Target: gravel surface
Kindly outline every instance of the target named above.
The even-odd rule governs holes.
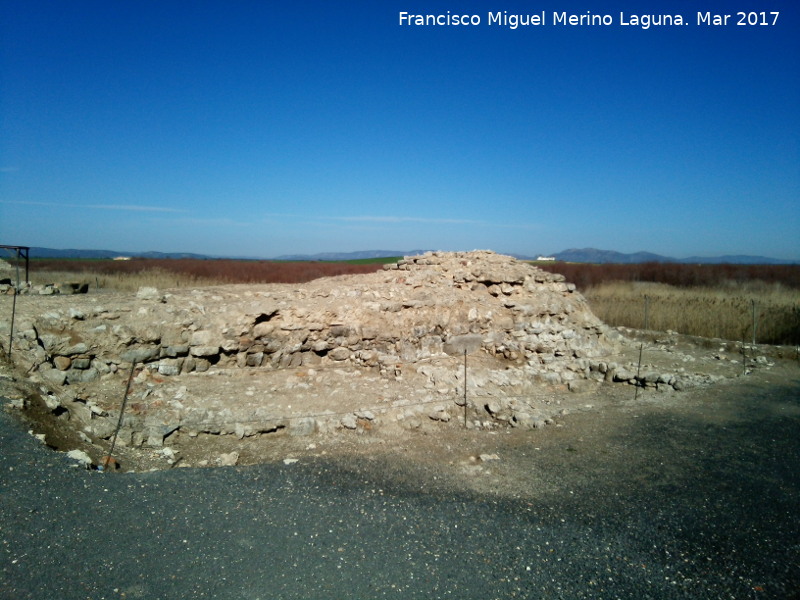
[[[495,451],[501,460],[485,462],[471,472],[455,456],[418,460],[382,452],[369,456],[361,452],[244,467],[105,474],[71,468],[69,459],[40,445],[8,412],[0,412],[0,599],[222,598],[254,600],[272,598],[343,598],[784,599],[800,598],[800,380],[795,375],[779,383],[745,383],[660,404],[649,399],[570,416],[561,428],[488,437],[477,451]]]

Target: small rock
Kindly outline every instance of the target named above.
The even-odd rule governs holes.
[[[146,300],[163,301],[164,299],[163,295],[160,294],[158,289],[153,287],[140,287],[138,290],[136,295],[137,299]]]
[[[574,379],[567,382],[567,386],[570,392],[578,392],[582,391],[586,389],[587,384],[585,380]]]
[[[65,371],[71,367],[72,361],[69,357],[65,356],[57,356],[53,358],[53,362],[56,368],[61,371]]]
[[[295,458],[285,458],[283,461],[284,464],[287,465],[293,464],[298,462],[299,459]]]
[[[55,369],[49,369],[41,372],[42,377],[48,382],[54,385],[64,385],[67,376],[66,372]]]
[[[123,361],[131,363],[133,362],[138,363],[144,362],[158,357],[159,351],[158,347],[151,346],[149,347],[143,347],[131,349],[124,352],[120,357]]]
[[[146,442],[147,446],[156,448],[163,447],[164,433],[157,428],[150,428],[147,433],[147,440]]]
[[[306,417],[291,421],[289,425],[289,435],[294,436],[306,436],[311,435],[317,430],[317,422],[315,418],[311,417]]]
[[[92,382],[98,379],[100,375],[99,370],[92,368],[84,370],[72,369],[66,372],[66,381],[71,384]]]
[[[496,415],[501,412],[501,407],[497,401],[489,401],[485,406],[486,410],[492,415]]]
[[[81,466],[86,469],[90,469],[92,465],[92,459],[88,454],[81,450],[75,449],[67,452],[67,457],[77,462],[77,464],[71,465],[76,467]]]
[[[190,352],[192,356],[199,357],[216,356],[220,351],[220,347],[211,345],[209,346],[196,346],[191,348]]]
[[[434,410],[429,414],[429,418],[432,420],[444,422],[450,422],[451,416],[444,408],[439,410]]]
[[[58,409],[61,405],[60,399],[56,396],[52,394],[47,394],[43,396],[44,402],[49,410],[54,411]]]
[[[343,427],[347,429],[353,430],[357,428],[357,423],[356,416],[352,414],[348,414],[341,418],[340,422]]]
[[[28,433],[38,440],[40,442],[44,444],[46,443],[46,438],[45,434],[36,434],[31,430],[30,429]]]
[[[512,426],[518,426],[530,428],[534,427],[535,420],[533,416],[529,413],[524,411],[515,411],[512,418],[509,422]]]
[[[16,409],[23,410],[26,406],[26,400],[23,398],[9,398],[11,408]]]
[[[629,381],[635,378],[635,374],[627,369],[619,368],[615,373],[613,377],[614,381],[623,382]]]
[[[217,463],[221,466],[234,466],[238,463],[239,457],[239,451],[235,451],[225,454],[226,453],[221,454],[217,459]]]
[[[349,348],[343,347],[338,347],[328,353],[329,358],[335,361],[343,361],[349,358],[351,353]]]
[[[176,376],[180,374],[180,370],[178,366],[174,364],[169,364],[161,363],[158,367],[159,374],[167,376]]]
[[[172,465],[176,460],[176,453],[174,449],[170,447],[165,447],[160,450],[160,454]]]

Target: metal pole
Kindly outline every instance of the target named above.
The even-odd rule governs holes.
[[[464,424],[465,430],[467,427],[467,351],[465,347],[464,352],[464,394],[463,398],[464,402]]]
[[[642,357],[643,344],[640,344],[639,358],[638,362],[637,371],[635,382],[635,395],[634,399],[636,400],[638,397],[639,382],[640,372]]]
[[[756,303],[755,299],[751,300],[752,306],[752,343],[754,347],[756,344],[756,329],[757,325],[756,318]]]
[[[25,281],[27,287],[27,283],[30,281],[29,272],[29,253],[30,249],[26,247],[24,255],[25,255]]]
[[[19,262],[20,252],[18,248],[16,251],[16,259],[15,263],[16,271],[16,285],[13,296],[12,303],[12,312],[10,328],[9,342],[7,356],[10,363],[11,359],[15,318],[15,313],[17,297],[20,291],[19,268]]]
[[[644,329],[647,330],[649,329],[649,296],[645,295],[644,298],[645,302],[644,321]]]
[[[117,425],[113,435],[111,446],[108,454],[104,460],[103,465],[103,469],[107,468],[112,457],[119,432],[121,428],[125,408],[131,386],[136,364],[133,360],[122,403],[121,405],[119,417]]]
[[[747,359],[745,341],[744,334],[742,337],[742,345],[743,369],[743,373],[741,374],[745,375],[746,373],[746,365]]]

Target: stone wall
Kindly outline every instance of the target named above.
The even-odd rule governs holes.
[[[22,319],[18,322],[15,345],[21,350],[18,360],[50,382],[59,385],[92,381],[135,361],[149,366],[165,377],[208,370],[211,366],[273,369],[341,363],[379,370],[385,376],[397,376],[398,366],[445,353],[481,352],[512,364],[532,366],[542,381],[558,383],[590,375],[591,359],[612,353],[619,336],[593,316],[584,298],[560,275],[547,273],[525,262],[488,252],[434,253],[406,258],[376,274],[319,280],[303,286],[233,286],[167,293],[143,287],[134,298],[115,298],[105,307],[100,297]]]

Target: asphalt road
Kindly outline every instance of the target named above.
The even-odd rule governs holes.
[[[10,415],[0,412],[0,599],[208,598],[262,600],[278,598],[359,598],[768,599],[800,599],[800,380],[783,386],[745,388],[742,396],[721,406],[708,405],[706,416],[652,410],[627,419],[619,432],[601,446],[577,443],[552,459],[539,452],[530,469],[553,469],[549,488],[520,495],[480,494],[447,483],[420,479],[420,473],[356,457],[240,468],[187,469],[135,474],[104,474],[67,468],[68,459],[41,446]],[[723,393],[710,402],[725,402]]]

